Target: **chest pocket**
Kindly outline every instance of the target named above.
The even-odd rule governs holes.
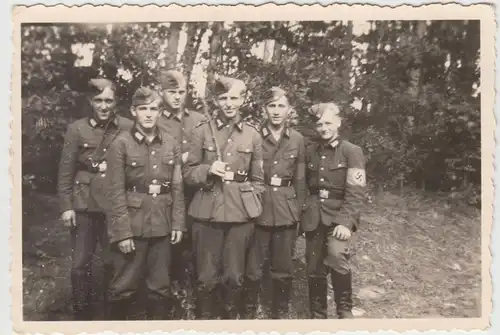
[[[329,177],[330,181],[333,186],[341,186],[345,185],[347,174],[347,160],[343,157],[337,154],[330,163],[329,170]]]
[[[126,166],[131,169],[135,169],[142,168],[146,165],[146,158],[141,156],[127,156],[126,159]]]
[[[292,148],[294,149],[289,149],[284,152],[282,158],[286,160],[291,160],[295,161],[297,159],[298,153],[298,149],[296,148]]]
[[[162,158],[162,162],[163,168],[165,172],[165,177],[166,181],[171,181],[174,167],[175,164],[174,155],[171,151],[170,153],[166,153]]]
[[[248,146],[241,146],[237,147],[237,156],[238,160],[237,165],[238,165],[238,169],[244,171],[249,171],[250,169],[250,165],[252,157],[253,152],[253,148],[252,147],[247,145]]]
[[[203,153],[204,161],[205,163],[209,162],[210,163],[216,160],[216,149],[214,144],[212,143],[204,143],[203,148]]]

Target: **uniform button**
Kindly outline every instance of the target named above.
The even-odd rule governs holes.
[[[321,159],[325,159],[327,157],[325,156],[321,156]]]
[[[102,172],[101,177],[105,177],[106,175],[107,174],[103,173]]]
[[[105,148],[103,148],[103,152],[106,152],[108,150]]]
[[[278,164],[278,161],[275,161],[272,163],[277,164]]]
[[[226,141],[231,142],[233,140],[230,138]]]
[[[151,181],[153,182],[151,183],[156,184],[157,182],[157,180],[155,179]]]
[[[324,167],[321,167],[320,170],[323,171],[324,169]]]
[[[80,182],[78,181],[74,182],[77,184],[80,184]]]
[[[88,147],[88,143],[84,143],[84,147]]]
[[[230,184],[230,181],[225,181],[226,184]]]
[[[151,151],[151,154],[154,155],[155,155],[155,151]]]
[[[231,170],[231,168],[232,167],[228,166],[226,168],[227,171]]]
[[[320,178],[320,181],[324,181],[324,178]]]
[[[156,169],[157,167],[156,163],[154,166],[153,164],[153,168]]]
[[[182,128],[183,132],[185,129],[183,126]]]
[[[227,156],[231,156],[231,155],[230,151],[228,154],[227,152]]]
[[[156,197],[157,195],[158,194],[154,193],[153,192],[152,197]]]
[[[183,140],[182,143],[185,144],[188,142],[185,140]]]
[[[324,202],[325,199],[320,199],[320,202]]]
[[[273,191],[277,191],[278,190],[275,186],[273,189]]]
[[[277,177],[277,174],[274,174],[273,177]]]
[[[132,166],[135,166],[136,164],[135,160],[133,163],[132,161]]]

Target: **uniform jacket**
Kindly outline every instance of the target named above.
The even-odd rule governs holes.
[[[304,139],[302,135],[294,129],[285,128],[278,143],[268,128],[267,124],[264,124],[260,131],[263,143],[262,143],[264,163],[265,187],[265,191],[263,195],[263,213],[257,222],[261,225],[270,226],[277,226],[290,225],[300,222],[301,209],[305,199],[306,194],[305,175],[305,154]],[[272,180],[272,178],[279,178],[284,181],[291,180],[290,186],[282,186],[270,185],[273,180],[275,185],[279,179]]]
[[[111,207],[109,212],[107,221],[109,238],[111,243],[134,237],[150,237],[165,236],[173,230],[185,230],[185,210],[181,169],[180,149],[177,142],[171,137],[159,131],[153,141],[149,145],[144,135],[134,127],[131,131],[122,132],[110,147],[108,155],[108,167],[109,173],[107,189]],[[143,191],[137,191],[137,188],[142,187],[148,189],[149,185],[171,185],[170,192],[156,195],[149,194]]]
[[[172,113],[166,110],[162,114],[158,122],[158,125],[160,129],[176,139],[180,142],[181,146],[181,152],[184,153],[189,151],[189,147],[191,140],[192,133],[196,125],[200,124],[201,121],[205,119],[204,115],[198,112],[185,109],[183,117],[180,119]]]
[[[343,225],[355,232],[359,224],[361,212],[364,206],[365,186],[365,159],[361,148],[345,140],[335,140],[331,146],[313,142],[306,147],[306,177],[309,195],[304,206],[304,211],[302,217],[302,231],[312,231],[321,223],[329,226],[335,224]],[[322,198],[318,194],[321,189],[328,191],[334,198]]]
[[[127,118],[116,116],[109,124],[107,130],[92,117],[82,118],[70,124],[67,129],[58,172],[58,191],[61,212],[68,210],[102,212],[105,206],[105,199],[103,187],[104,183],[107,151],[111,142],[115,140],[120,131],[131,129],[133,122]],[[91,166],[95,165],[99,172],[92,171]]]
[[[202,122],[193,132],[192,142],[187,161],[183,169],[185,181],[188,185],[198,188],[189,207],[188,214],[194,218],[202,221],[225,222],[247,222],[258,217],[262,212],[262,206],[261,197],[263,190],[264,173],[263,172],[262,141],[258,130],[249,123],[240,121],[231,125],[217,117],[214,121],[215,136],[221,148],[222,160],[227,163],[226,169],[226,181],[209,173],[212,164],[216,159],[216,149],[208,121]],[[241,182],[227,180],[235,178],[242,180],[247,177],[247,181]]]

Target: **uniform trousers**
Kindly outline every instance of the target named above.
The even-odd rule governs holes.
[[[135,251],[127,254],[121,252],[116,244],[112,246],[111,250],[114,272],[110,285],[109,292],[109,301],[116,301],[129,299],[134,297],[137,292],[142,281],[145,279],[148,299],[153,300],[158,300],[170,298],[170,277],[169,273],[171,258],[171,246],[170,235],[166,236],[146,238],[134,238]]]
[[[97,242],[101,245],[104,270],[103,273],[103,282],[102,293],[106,299],[106,287],[108,280],[110,270],[107,233],[104,214],[97,212],[82,212],[78,211],[76,214],[76,226],[71,229],[72,260],[71,277],[75,319],[87,320],[92,319],[92,308],[90,307],[92,291],[92,268],[93,260],[97,257],[96,252]]]
[[[297,234],[296,229],[296,225],[278,226],[268,226],[256,225],[254,240],[250,249],[248,263],[247,277],[251,280],[261,280],[263,276],[263,267],[266,261],[269,260],[271,278],[276,279],[283,279],[292,278],[294,269],[293,264],[293,251]]]

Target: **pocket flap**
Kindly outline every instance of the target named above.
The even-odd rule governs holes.
[[[254,187],[250,184],[248,183],[244,183],[242,184],[241,184],[239,188],[241,192],[252,192],[254,191]]]
[[[253,148],[248,146],[240,146],[242,147],[238,147],[237,150],[240,153],[251,153],[253,152]]]
[[[77,172],[75,179],[75,184],[90,184],[91,181],[94,175],[87,171],[82,171],[84,170]]]
[[[204,143],[203,148],[203,149],[207,151],[214,152],[216,151],[215,145],[211,143]]]
[[[142,206],[143,198],[141,195],[134,192],[128,192],[127,195],[127,203],[128,207],[136,208],[140,208]]]
[[[162,162],[163,164],[174,165],[174,161],[175,162],[173,153],[168,153],[168,154],[162,157]]]
[[[144,166],[146,163],[146,159],[145,157],[135,156],[127,156],[126,159],[126,165],[131,167]]]
[[[298,153],[298,149],[291,149],[284,152],[283,157],[285,159],[293,159],[297,158]]]

